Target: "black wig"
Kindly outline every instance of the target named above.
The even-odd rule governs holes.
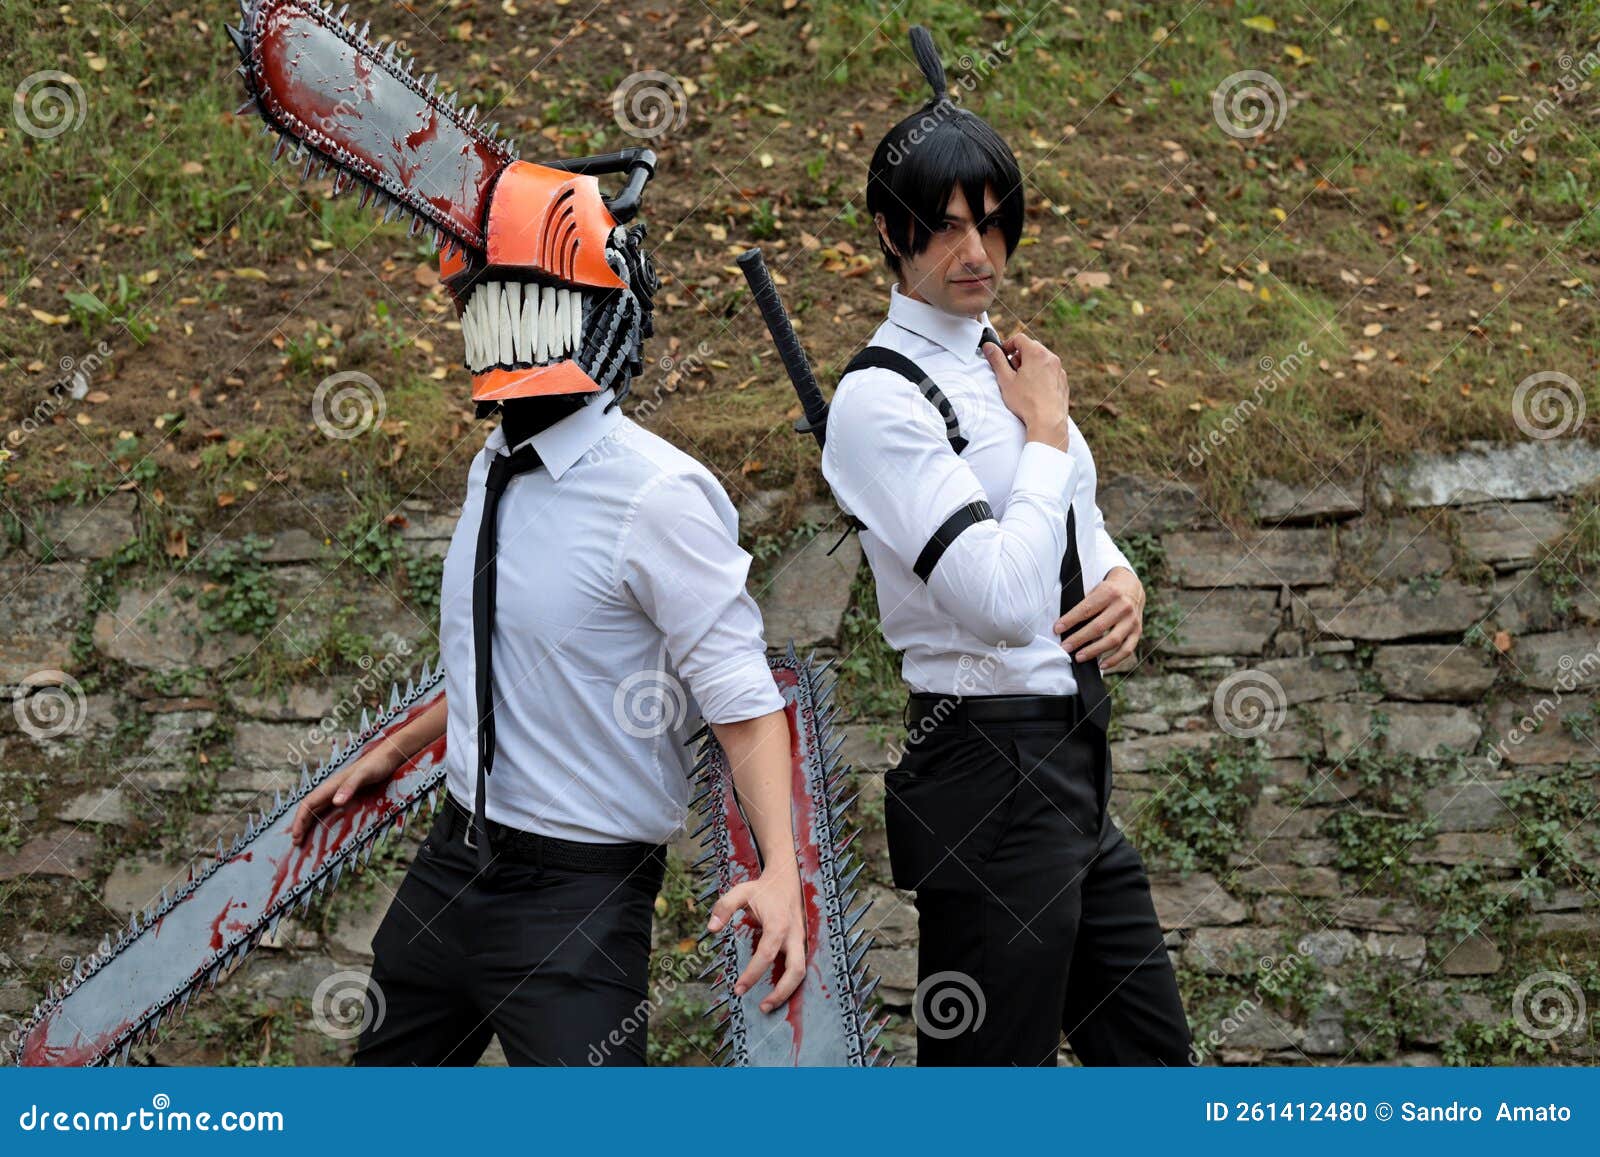
[[[995,219],[1003,234],[1008,258],[1014,251],[1021,237],[1025,208],[1021,173],[1012,150],[986,121],[958,105],[948,96],[945,73],[928,30],[919,25],[911,28],[911,43],[919,66],[933,92],[926,105],[894,126],[878,144],[869,167],[866,196],[869,215],[883,214],[887,232],[902,253],[921,254],[943,218],[953,188],[960,187],[976,222],[984,218],[985,188],[992,188],[998,203]],[[879,245],[892,271],[901,273],[900,259],[879,234]]]

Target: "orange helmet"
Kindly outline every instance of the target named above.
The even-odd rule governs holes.
[[[594,175],[516,160],[500,175],[490,195],[482,263],[454,250],[441,253],[440,272],[456,303],[465,345],[465,365],[473,376],[473,400],[488,403],[523,397],[586,392],[617,386],[623,394],[639,362],[639,346],[650,331],[651,301],[657,282],[642,248],[643,226],[625,228],[602,196]]]

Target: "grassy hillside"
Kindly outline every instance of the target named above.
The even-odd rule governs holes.
[[[1074,410],[1106,472],[1176,473],[1198,480],[1224,509],[1256,473],[1311,479],[1418,447],[1520,435],[1511,404],[1517,384],[1533,372],[1565,372],[1596,407],[1597,148],[1600,5],[1536,3],[1083,4],[977,8],[961,3],[760,2],[545,4],[524,0],[357,3],[357,12],[521,140],[530,159],[625,146],[611,93],[641,70],[669,73],[673,126],[652,141],[663,161],[644,208],[664,282],[648,371],[636,386],[641,420],[715,463],[734,495],[797,484],[801,496],[818,490],[811,445],[786,433],[793,400],[731,258],[750,243],[765,245],[824,382],[876,325],[888,287],[863,209],[864,167],[879,134],[922,95],[904,35],[912,20],[934,27],[960,98],[1006,132],[1029,178],[1029,222],[999,312],[1061,353],[1073,381]],[[483,432],[471,421],[458,329],[426,246],[270,158],[253,113],[240,116],[225,4],[65,3],[49,8],[4,0],[0,28],[14,99],[0,130],[6,161],[0,193],[0,416],[10,434],[0,496],[14,535],[37,498],[134,489],[175,528],[243,516],[266,489],[350,486],[381,511],[405,496],[452,497]],[[347,369],[368,373],[383,390],[383,419],[357,439],[328,438],[311,418],[317,383]],[[1254,70],[1270,106],[1229,105],[1240,73]],[[52,390],[66,366],[89,371],[83,399]]]

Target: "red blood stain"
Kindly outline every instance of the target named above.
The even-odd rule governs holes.
[[[437,739],[397,769],[391,781],[380,790],[368,789],[312,827],[311,837],[272,860],[275,870],[271,891],[261,909],[263,914],[270,914],[283,894],[316,872],[325,861],[344,848],[353,836],[390,818],[399,810],[399,802],[390,796],[390,790],[423,760],[430,757],[436,762],[443,759],[446,742],[445,735]],[[402,725],[427,705],[420,704],[384,731],[386,735]]]
[[[801,724],[796,703],[787,696],[786,712],[791,741],[791,768],[797,860],[801,879],[808,973],[814,968],[821,929],[822,911],[816,882],[819,876],[821,856],[816,834],[815,811],[806,780],[807,769],[799,738]],[[738,808],[730,775],[724,786],[723,803],[731,844],[731,885],[759,876],[759,859],[753,837]],[[791,1029],[792,1054],[797,1064],[803,1039],[804,987],[791,996],[785,1006],[784,1016]],[[798,677],[792,671],[780,669],[773,672],[780,691],[795,686]]]
[[[210,924],[211,932],[209,946],[213,951],[220,950],[224,941],[222,925],[234,908],[248,908],[248,902],[243,900],[236,901],[230,898]],[[242,929],[247,926],[237,921],[233,921],[228,924],[229,931]]]
[[[797,702],[791,701],[786,708],[790,728],[792,789],[797,856],[801,879],[806,939],[806,968],[808,973],[814,969],[822,916],[820,901],[816,884],[821,868],[821,857],[816,835],[815,806],[807,781],[807,769],[799,743],[800,728],[806,721],[799,719]],[[785,1007],[785,1015],[791,1027],[794,1059],[798,1063],[803,1037],[803,1014],[805,990],[803,985],[790,998]],[[784,672],[792,681],[792,674]]]
[[[438,134],[438,117],[436,112],[430,109],[427,113],[426,122],[419,128],[406,136],[405,141],[405,148],[414,151],[420,149],[423,145],[435,139]]]
[[[58,1005],[30,1032],[21,1054],[21,1065],[38,1067],[83,1067],[94,1063],[100,1056],[102,1050],[132,1026],[132,1020],[125,1020],[114,1028],[87,1040],[75,1029],[71,1042],[63,1044],[49,1044],[56,1021],[62,1010]]]
[[[453,124],[442,136],[436,109],[393,78],[380,86],[376,64],[303,13],[282,7],[270,13],[259,39],[260,85],[269,110],[297,136],[304,135],[295,122],[324,135],[355,158],[357,171],[389,175],[408,187],[456,226],[465,238],[480,238],[491,186],[510,161],[482,136]],[[429,126],[420,133],[403,128],[421,115],[429,116]],[[416,188],[412,183],[423,172],[440,192]]]

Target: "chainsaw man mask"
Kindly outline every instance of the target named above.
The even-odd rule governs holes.
[[[462,323],[464,359],[481,413],[509,400],[614,391],[620,401],[642,363],[642,342],[652,332],[651,305],[658,282],[643,245],[645,228],[631,222],[656,161],[651,149],[636,148],[599,156],[537,163],[519,160],[515,145],[499,136],[496,125],[479,124],[477,108],[459,108],[454,95],[436,94],[437,77],[413,75],[412,62],[397,55],[393,41],[381,50],[339,13],[308,0],[241,0],[241,28],[229,30],[242,61],[241,70],[253,106],[279,140],[274,157],[291,150],[307,178],[333,171],[334,196],[357,186],[362,203],[380,203],[386,220],[403,214],[440,249],[440,272]],[[598,176],[626,173],[626,184],[614,198],[601,194]]]

